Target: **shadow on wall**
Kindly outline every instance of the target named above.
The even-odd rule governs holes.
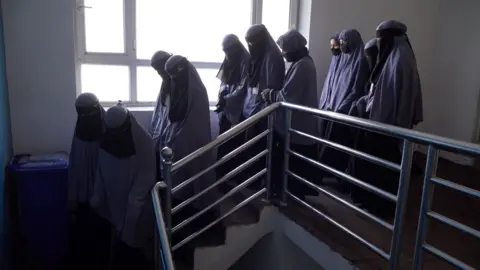
[[[11,142],[11,132],[9,110],[8,94],[6,78],[4,44],[3,21],[1,10],[1,4],[0,7],[0,164],[2,173],[0,173],[0,269],[7,269],[5,253],[5,240],[4,199],[4,187],[5,179],[4,168],[11,156],[12,151]]]

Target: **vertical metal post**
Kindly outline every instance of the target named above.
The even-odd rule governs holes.
[[[289,168],[289,158],[290,142],[291,132],[290,134],[291,123],[292,113],[291,109],[286,108],[284,107],[285,118],[284,129],[285,133],[284,140],[284,162],[282,170],[282,187],[281,202],[282,204],[286,204],[286,192],[288,188],[288,176],[287,171]]]
[[[166,147],[161,150],[162,166],[162,178],[164,182],[165,182],[167,186],[165,190],[164,198],[165,202],[165,216],[167,232],[168,237],[170,243],[171,241],[172,217],[172,177],[171,173],[173,156],[174,154],[172,148]]]
[[[428,149],[423,189],[422,193],[420,210],[418,222],[416,241],[415,245],[414,262],[414,269],[421,269],[423,261],[423,245],[425,241],[428,223],[427,213],[430,209],[431,205],[431,202],[433,198],[434,186],[430,178],[436,174],[438,159],[438,150],[430,145]]]
[[[390,254],[389,269],[394,270],[398,269],[400,252],[400,246],[403,222],[404,222],[404,216],[407,202],[411,168],[412,161],[413,155],[413,143],[407,140],[404,140],[403,145],[399,183],[397,194],[397,199],[393,235],[391,245]]]
[[[155,218],[154,227],[154,268],[155,270],[160,269],[160,258],[159,253],[162,251],[160,251],[159,235],[157,228],[157,222]]]
[[[273,112],[268,115],[268,127],[269,133],[267,139],[267,144],[268,154],[266,160],[266,167],[267,171],[266,176],[266,189],[267,187],[266,200],[269,201],[272,197],[271,198],[272,194],[271,172],[273,168],[272,167],[273,143],[274,124],[275,116],[275,112]]]

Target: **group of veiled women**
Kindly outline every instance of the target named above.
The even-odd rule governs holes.
[[[156,182],[161,180],[160,151],[167,146],[173,150],[173,161],[179,160],[211,141],[210,113],[207,92],[194,66],[183,56],[158,51],[152,56],[151,65],[162,78],[162,84],[150,126],[145,130],[122,103],[105,110],[93,94],[85,93],[78,97],[75,104],[78,116],[70,154],[69,195],[70,209],[76,221],[71,225],[72,247],[69,269],[150,269],[154,218],[150,192]],[[406,34],[406,25],[396,21],[388,21],[378,25],[376,38],[364,46],[360,33],[353,29],[345,30],[331,38],[332,62],[319,99],[318,95],[317,72],[308,51],[306,39],[296,30],[290,30],[275,42],[264,25],[252,25],[246,33],[247,50],[238,37],[232,34],[226,36],[221,45],[226,56],[217,77],[221,80],[216,112],[219,117],[220,133],[224,132],[273,103],[281,101],[360,117],[407,128],[411,128],[422,121],[422,107],[421,92],[415,57]],[[398,141],[382,135],[360,131],[328,121],[319,122],[316,117],[293,111],[291,127],[296,130],[348,146],[391,161],[398,161],[400,154]],[[298,134],[292,134],[289,147],[293,152],[318,161],[338,171],[347,171],[359,179],[396,194],[396,179],[398,175],[361,160],[353,160],[345,154],[329,148]],[[217,168],[216,172],[205,173],[192,183],[173,192],[173,206],[177,205],[214,183],[218,178],[265,150],[266,141],[260,140],[240,155]],[[285,112],[281,110],[275,115],[271,171],[273,195],[280,194],[286,130],[284,130]],[[267,119],[262,119],[245,131],[218,147],[217,160],[267,129]],[[382,210],[391,211],[390,206],[380,199],[342,181],[338,180],[355,202],[372,211]],[[292,155],[289,161],[290,171],[320,186],[327,173]],[[214,163],[214,154],[204,156],[187,164],[172,176],[173,188]],[[303,199],[307,195],[316,195],[315,191],[307,188],[300,182],[290,179],[288,189],[296,196]],[[201,200],[181,209],[188,214],[175,219],[178,224],[202,208],[209,199]],[[239,176],[244,180],[259,172],[265,165],[264,160],[258,159]],[[286,73],[284,58],[290,65]]]

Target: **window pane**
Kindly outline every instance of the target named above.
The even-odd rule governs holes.
[[[289,30],[289,22],[290,4],[290,0],[263,0],[262,13],[262,22],[268,29],[270,33],[275,41],[283,34]]]
[[[190,61],[221,62],[224,56],[220,45],[225,35],[232,33],[238,35],[242,41],[251,22],[251,1],[245,0],[159,0],[142,0],[136,2],[136,9],[137,59],[150,59],[154,52],[158,50],[163,50],[186,56]]]
[[[81,88],[82,92],[89,92],[93,93],[98,97],[100,101],[113,102],[120,100],[125,101],[130,101],[130,95],[129,91],[130,87],[130,75],[128,66],[99,65],[83,64],[81,66]]]
[[[161,87],[162,79],[153,68],[149,67],[142,66],[137,68],[137,100],[140,102],[155,102],[158,96]]]
[[[124,0],[84,0],[84,5],[89,8],[84,8],[85,16],[85,35],[86,51],[88,52],[105,53],[124,53],[125,49],[124,34]]]
[[[218,94],[220,86],[220,80],[216,77],[218,73],[218,69],[197,69],[197,70],[202,81],[206,88],[210,103],[211,102],[216,102],[218,98]]]

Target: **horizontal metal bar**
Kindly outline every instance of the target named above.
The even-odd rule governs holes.
[[[236,149],[222,157],[221,159],[217,161],[212,165],[186,180],[181,183],[172,189],[173,194],[184,187],[188,185],[209,171],[212,170],[228,161],[242,152],[269,134],[269,130],[266,130],[240,146]]]
[[[290,154],[299,158],[313,165],[325,170],[330,173],[347,181],[355,185],[371,192],[393,202],[397,202],[397,196],[387,192],[374,186],[359,180],[347,174],[325,165],[312,159],[306,157],[302,155],[291,150],[288,150]]]
[[[474,229],[470,227],[456,221],[440,214],[432,211],[427,213],[427,215],[431,218],[450,226],[456,228],[456,229],[471,235],[472,236],[478,238],[476,239],[480,239],[480,231]]]
[[[349,229],[322,212],[318,210],[306,202],[305,202],[297,197],[291,193],[287,191],[286,193],[292,198],[299,203],[303,205],[309,209],[325,219],[345,232],[365,245],[373,251],[384,258],[384,259],[388,260],[390,259],[390,255],[385,252],[368,241],[364,239]]]
[[[176,171],[180,168],[194,159],[200,156],[214,148],[220,145],[224,142],[228,140],[237,135],[251,126],[274,111],[281,106],[280,102],[275,104],[273,104],[262,110],[253,116],[243,121],[227,131],[221,134],[214,140],[173,164],[172,169],[172,173]]]
[[[243,207],[249,203],[263,194],[267,191],[265,187],[259,191],[249,197],[234,207],[229,211],[211,223],[209,224],[204,228],[192,234],[174,246],[173,246],[172,250],[174,251],[176,250],[198,236],[212,227],[224,219]]]
[[[376,164],[393,170],[400,171],[400,165],[377,157],[345,146],[340,144],[336,143],[320,138],[311,135],[294,129],[290,129],[290,132],[310,139],[315,141],[326,145],[330,147],[343,152],[363,159]]]
[[[450,264],[458,268],[465,270],[474,270],[476,269],[464,263],[459,260],[440,250],[430,245],[424,243],[423,247],[425,250],[438,257],[444,260]]]
[[[238,185],[223,196],[210,205],[205,208],[204,208],[199,212],[189,218],[186,219],[172,229],[172,233],[174,233],[179,230],[181,229],[205,213],[225,200],[243,189],[265,174],[267,171],[267,169],[263,169],[263,170],[259,172],[245,181]]]
[[[294,178],[300,181],[306,185],[331,198],[341,203],[351,209],[358,212],[364,216],[372,220],[387,229],[391,231],[393,231],[393,225],[388,223],[381,219],[356,206],[345,200],[318,186],[314,184],[302,177],[288,170],[287,173]]]
[[[480,145],[446,138],[413,130],[385,124],[374,121],[363,119],[329,111],[321,110],[285,102],[281,102],[281,106],[297,111],[303,112],[329,120],[348,125],[359,128],[409,140],[410,141],[422,144],[431,145],[442,149],[474,156],[480,156]]]
[[[480,191],[466,187],[462,185],[457,184],[447,180],[436,177],[432,177],[430,180],[436,184],[446,187],[473,197],[479,199],[480,199]]]
[[[169,242],[165,224],[163,219],[163,215],[159,192],[161,191],[159,190],[167,187],[164,182],[158,182],[152,190],[151,193],[154,208],[154,212],[156,221],[157,229],[159,233],[160,246],[162,255],[162,260],[166,265],[168,269],[174,269],[174,265],[170,248],[170,244]]]
[[[232,177],[236,175],[240,172],[247,167],[251,165],[264,156],[266,156],[268,152],[268,150],[264,150],[255,156],[236,168],[225,175],[219,180],[215,182],[210,186],[187,199],[172,209],[172,215],[176,213],[194,201],[214,188],[228,180]]]

